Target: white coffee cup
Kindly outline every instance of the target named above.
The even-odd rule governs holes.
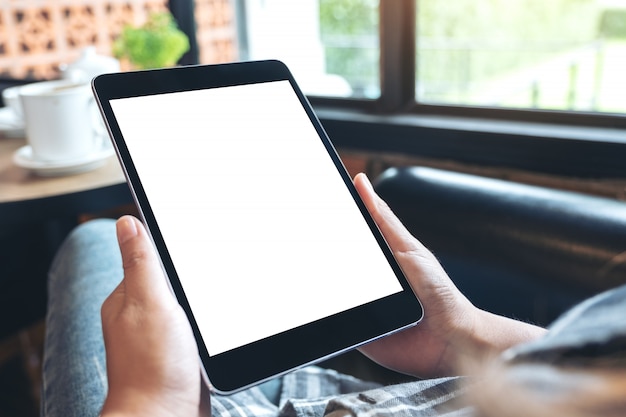
[[[79,160],[91,154],[101,148],[104,142],[104,129],[98,113],[97,107],[89,84],[83,83],[78,84],[68,80],[38,82],[22,86],[19,90],[20,99],[24,117],[27,142],[31,146],[33,159],[44,162],[59,162]]]

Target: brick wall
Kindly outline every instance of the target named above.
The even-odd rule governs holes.
[[[81,50],[87,46],[95,46],[99,54],[110,55],[112,42],[127,24],[139,25],[144,22],[150,12],[167,10],[167,0],[2,0],[0,4],[0,77],[15,78],[51,79],[59,77],[59,65],[72,62],[78,58]],[[197,37],[200,51],[200,62],[205,63],[215,63],[236,60],[237,54],[235,13],[231,0],[196,0]]]

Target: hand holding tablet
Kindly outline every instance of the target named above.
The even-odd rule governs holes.
[[[209,383],[222,392],[231,392],[350,349],[420,322],[422,309],[383,238],[361,200],[322,127],[286,67],[277,61],[269,61],[211,66],[201,66],[104,75],[94,79],[93,88],[129,184],[173,290],[192,326]]]

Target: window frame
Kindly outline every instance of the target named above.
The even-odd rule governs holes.
[[[379,8],[381,96],[375,100],[310,96],[309,100],[336,147],[361,151],[387,152],[487,166],[513,168],[548,174],[589,178],[626,177],[626,115],[528,109],[489,108],[470,106],[434,105],[416,102],[415,94],[416,54],[416,0],[380,0]],[[171,5],[186,4],[193,9],[193,0],[170,0]],[[245,12],[242,0],[232,0],[237,13]]]
[[[416,0],[380,0],[381,98],[372,101],[321,97],[310,97],[311,102],[336,146],[379,152],[396,152],[423,157],[457,161],[462,163],[519,169],[558,175],[591,178],[626,177],[626,115],[527,109],[489,108],[472,106],[432,105],[417,102],[415,97],[416,49]]]
[[[370,109],[380,113],[390,113],[406,111],[416,114],[437,115],[509,120],[543,123],[550,123],[585,126],[595,126],[599,127],[610,126],[626,128],[626,115],[593,112],[487,107],[464,105],[442,105],[421,103],[415,98],[416,72],[415,52],[417,47],[416,18],[416,0],[380,0],[380,44],[381,58],[380,62],[381,84],[381,97],[369,105]],[[315,97],[314,101],[321,105],[339,105],[343,107],[359,107],[364,108],[363,104],[355,106],[356,102],[364,100],[348,100],[340,98]]]

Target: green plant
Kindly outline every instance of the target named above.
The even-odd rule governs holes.
[[[175,65],[182,55],[189,50],[189,39],[183,32],[179,30],[173,17],[169,12],[151,13],[145,24],[139,27],[126,26],[119,37],[115,41],[113,45],[113,55],[119,59],[128,59],[133,66],[138,69],[161,68]]]
[[[607,38],[626,39],[626,9],[610,9],[603,11],[600,21],[600,26],[599,30],[601,35]]]

